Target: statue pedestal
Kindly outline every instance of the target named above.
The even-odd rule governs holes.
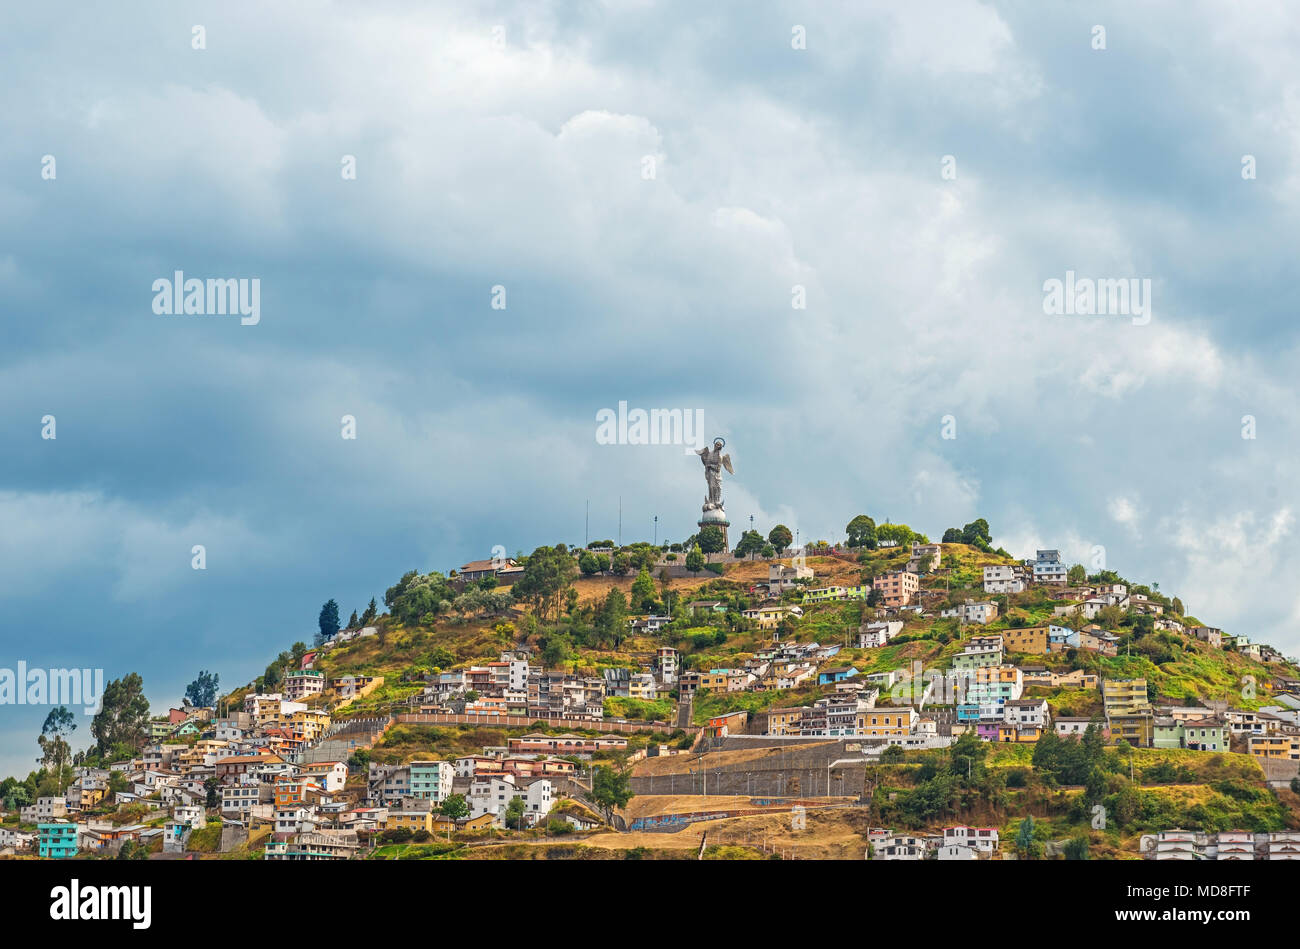
[[[701,530],[708,526],[714,526],[721,529],[724,540],[724,553],[731,550],[728,535],[729,521],[723,509],[719,508],[710,510],[704,510],[697,525]]]

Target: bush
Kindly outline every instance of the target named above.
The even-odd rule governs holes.
[[[567,821],[561,820],[550,820],[547,825],[547,832],[551,835],[556,836],[569,834],[573,832],[574,828]]]

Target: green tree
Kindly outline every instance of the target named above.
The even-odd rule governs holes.
[[[874,550],[877,540],[876,525],[873,519],[867,515],[863,514],[854,517],[846,526],[847,544],[850,548],[864,547]]]
[[[946,530],[941,539],[941,543],[963,543],[963,535],[961,529],[953,527]]]
[[[1068,584],[1075,585],[1083,584],[1086,580],[1086,568],[1080,564],[1075,564],[1068,569],[1067,576]]]
[[[719,526],[711,524],[701,529],[698,536],[698,544],[703,553],[718,553],[724,551],[726,546],[725,536]]]
[[[596,631],[601,642],[617,647],[625,639],[627,632],[627,599],[618,588],[611,588],[598,612],[596,619]]]
[[[735,554],[739,557],[744,557],[760,553],[766,544],[760,533],[753,530],[743,532],[741,539],[735,549]]]
[[[349,619],[347,628],[352,629],[358,628],[360,624],[357,611],[354,609],[351,614]]]
[[[1020,823],[1016,839],[1016,848],[1019,855],[1022,859],[1037,859],[1039,848],[1035,836],[1035,830],[1033,818],[1027,815]]]
[[[597,555],[588,551],[583,553],[579,559],[579,569],[584,576],[593,576],[610,568],[610,561],[607,555]]]
[[[980,518],[963,526],[963,542],[969,545],[974,546],[982,550],[988,550],[991,544],[991,535],[988,523],[985,519]]]
[[[631,558],[628,553],[620,551],[612,557],[611,568],[612,573],[618,576],[625,576],[631,568]]]
[[[136,673],[131,673],[119,679],[111,681],[105,688],[101,702],[101,709],[92,720],[91,727],[101,758],[110,759],[123,750],[132,755],[140,750],[147,740],[150,708],[144,693],[142,678]]]
[[[403,624],[412,625],[419,623],[427,616],[435,616],[449,607],[455,595],[446,577],[438,571],[423,575],[414,570],[408,572],[392,587],[385,592],[385,602],[391,614]]]
[[[197,677],[187,686],[184,697],[194,706],[202,708],[215,707],[219,685],[219,676],[202,669]]]
[[[67,739],[76,728],[74,716],[66,707],[61,706],[54,709],[47,715],[38,740],[42,753],[41,764],[54,774],[58,792],[63,793],[64,769],[71,756],[70,746]]]
[[[878,544],[905,546],[910,544],[916,536],[915,532],[906,524],[896,524],[887,523],[877,526],[875,532]]]
[[[507,804],[504,815],[505,823],[508,829],[512,827],[516,830],[522,830],[525,813],[525,805],[522,797],[512,797]]]
[[[569,641],[563,634],[549,636],[541,652],[541,659],[544,666],[548,668],[555,668],[561,666],[567,661],[571,654]]]
[[[374,622],[378,615],[377,604],[373,596],[360,618],[360,625],[363,627],[367,626]]]
[[[612,823],[613,811],[626,805],[634,795],[629,786],[629,771],[609,766],[598,766],[593,777],[591,799],[601,808],[607,823]]]
[[[558,613],[567,589],[577,575],[579,569],[564,543],[552,547],[539,547],[526,558],[523,574],[515,584],[513,590],[516,599],[531,602],[543,621]]]
[[[990,744],[978,738],[974,731],[965,731],[950,747],[951,772],[962,781],[969,780],[973,785],[978,783],[983,779],[984,763]]]
[[[696,546],[687,554],[685,563],[687,570],[694,574],[705,568],[705,559],[700,547]]]
[[[322,607],[318,618],[319,630],[317,644],[322,643],[333,638],[340,630],[339,609],[337,602],[333,599],[329,599]]]
[[[131,840],[126,840],[122,845],[114,859],[119,860],[143,860],[148,858],[148,846],[142,842],[138,842]]]
[[[643,611],[647,611],[653,608],[656,600],[656,593],[653,579],[647,569],[643,566],[631,586],[631,600]]]
[[[456,793],[448,796],[440,806],[440,814],[452,820],[460,820],[469,816],[470,810],[464,794]]]
[[[769,532],[768,539],[777,552],[781,552],[788,548],[793,541],[793,534],[789,528],[783,524],[778,524]]]
[[[1066,860],[1085,860],[1089,859],[1090,847],[1088,839],[1084,836],[1080,835],[1074,837],[1066,843],[1064,850],[1064,855]]]

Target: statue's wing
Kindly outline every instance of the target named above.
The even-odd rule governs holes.
[[[724,454],[721,458],[721,462],[729,474],[735,474],[729,454]]]

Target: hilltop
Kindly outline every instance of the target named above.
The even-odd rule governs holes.
[[[217,773],[224,757],[265,765],[263,797],[314,764],[333,769],[329,810],[295,832],[272,832],[256,817],[227,850],[215,822],[184,837],[187,850],[226,859],[280,854],[312,825],[348,837],[340,853],[404,859],[858,856],[868,848],[938,851],[946,827],[967,823],[998,833],[1019,852],[1132,858],[1151,851],[1150,836],[1176,827],[1199,832],[1203,856],[1213,834],[1234,830],[1257,834],[1256,847],[1290,846],[1281,835],[1300,827],[1300,670],[1276,650],[1190,616],[1197,591],[1166,592],[1111,571],[1064,564],[1053,550],[1024,561],[993,545],[983,521],[949,530],[937,545],[903,525],[872,526],[855,517],[859,547],[813,544],[795,551],[777,528],[768,542],[746,531],[735,552],[702,553],[698,545],[598,544],[577,552],[561,545],[442,572],[408,572],[339,630],[337,603],[324,604],[316,644],[293,643],[254,682],[152,722],[114,778],[93,748],[78,771],[61,770],[87,814],[159,831],[168,817],[161,790],[130,782],[148,767],[166,774],[174,801],[195,803],[199,777],[213,818],[230,782]],[[441,842],[417,836],[435,827],[386,777],[420,768],[448,769],[451,797],[468,800],[467,813],[445,817]],[[27,801],[53,793],[54,777],[37,773],[5,785]],[[364,828],[374,805],[401,816],[348,838],[355,817]],[[32,833],[31,807],[5,818],[7,833]],[[502,802],[526,797],[536,813],[509,818]]]

